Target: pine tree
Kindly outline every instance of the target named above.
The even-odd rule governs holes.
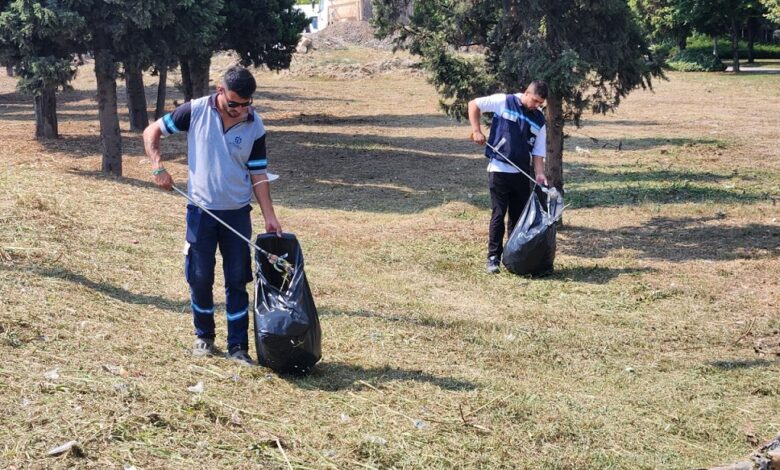
[[[607,0],[596,2],[580,0],[416,0],[374,0],[375,23],[379,36],[396,35],[397,44],[422,57],[423,66],[430,72],[432,82],[442,97],[441,103],[448,115],[464,119],[467,101],[479,95],[496,92],[521,90],[536,78],[546,81],[550,87],[546,110],[548,146],[546,172],[548,181],[562,192],[564,183],[562,169],[564,124],[567,119],[578,125],[583,110],[604,113],[614,109],[627,94],[638,87],[650,87],[652,77],[662,75],[660,65],[652,60],[640,28],[625,1]],[[463,54],[461,48],[482,45],[484,54]]]
[[[21,93],[33,95],[36,119],[35,138],[58,138],[58,125],[56,109],[56,91],[68,88],[70,80],[74,77],[76,70],[72,63],[73,54],[79,51],[85,37],[86,31],[84,19],[70,10],[67,2],[50,1],[42,2],[27,0],[17,0],[7,3],[0,17],[0,50],[5,62],[13,64],[15,71],[19,78],[17,88]]]
[[[185,99],[202,96],[209,93],[208,80],[208,73],[211,57],[214,52],[231,50],[238,54],[240,63],[245,66],[265,66],[272,70],[288,68],[298,40],[308,21],[303,13],[293,8],[296,0],[223,0],[218,16],[224,20],[224,26],[218,30],[213,42],[206,44],[198,50],[193,50],[181,56],[182,75],[185,88]]]

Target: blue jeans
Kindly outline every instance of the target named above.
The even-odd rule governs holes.
[[[190,288],[192,311],[196,337],[207,339],[215,339],[213,287],[216,261],[215,254],[218,246],[223,259],[223,270],[225,287],[227,326],[227,343],[229,352],[239,348],[248,350],[248,297],[246,286],[252,279],[250,249],[248,244],[196,206],[187,205],[187,226],[186,239],[189,245],[185,259],[185,276]],[[247,238],[251,237],[250,205],[236,210],[216,210],[210,211]]]

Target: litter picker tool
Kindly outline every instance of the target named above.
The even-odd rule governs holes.
[[[174,190],[184,197],[190,202],[205,212],[231,231],[261,254],[266,257],[269,262],[277,271],[287,273],[285,274],[292,277],[294,274],[294,266],[285,259],[269,252],[260,247],[244,236],[228,224],[219,218],[210,211],[191,198],[184,192],[175,186],[171,186]]]
[[[505,143],[507,139],[502,137],[495,147],[486,142],[487,147],[493,150],[500,158],[503,162],[507,163],[516,169],[530,180],[534,185],[539,187],[548,197],[548,213],[551,213],[551,205],[553,201],[558,205],[561,206],[558,215],[555,219],[556,221],[562,215],[563,205],[563,198],[559,191],[554,187],[548,188],[536,182],[536,180],[512,162],[502,153],[499,150]]]
[[[498,150],[506,143],[506,138],[502,137],[496,145],[495,147],[486,142],[486,146],[493,150],[501,159],[503,162],[507,163],[524,175],[533,183],[539,186],[541,190],[551,198],[557,199],[560,195],[560,194],[555,187],[549,188],[538,184],[535,179],[512,162],[502,153]]]

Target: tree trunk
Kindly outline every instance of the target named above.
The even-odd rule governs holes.
[[[6,65],[6,72],[8,77],[14,77],[15,75],[15,70],[13,65]]]
[[[732,53],[733,63],[732,68],[733,72],[738,73],[740,72],[739,55],[738,46],[740,29],[737,24],[736,20],[732,17],[731,24]]]
[[[208,95],[210,91],[209,86],[210,57],[206,56],[202,57],[198,57],[190,58],[189,63],[190,77],[192,85],[193,98],[197,98]]]
[[[95,45],[94,52],[98,105],[101,139],[103,148],[102,169],[104,173],[122,176],[122,159],[121,136],[117,108],[116,77],[116,66],[111,53],[107,48],[108,40],[101,35],[95,38]]]
[[[564,133],[563,101],[561,97],[551,93],[547,96],[546,121],[546,150],[545,173],[548,183],[548,187],[553,187],[557,189],[564,196],[563,164],[562,166],[563,153]],[[564,222],[562,215],[556,223],[556,227],[562,227]]]
[[[751,64],[755,63],[754,46],[757,34],[756,35],[759,24],[758,23],[758,19],[754,17],[750,17],[747,22],[748,48],[748,63]]]
[[[680,35],[677,39],[677,46],[680,51],[686,50],[687,46],[687,37],[684,35]]]
[[[140,67],[125,63],[125,69],[127,96],[127,103],[129,112],[130,130],[136,132],[142,132],[149,124],[145,91],[143,80],[143,73]]]
[[[35,95],[34,100],[36,122],[35,135],[36,139],[54,139],[58,138],[58,124],[56,110],[56,94],[55,89],[51,89],[45,88],[40,95]]]
[[[159,79],[158,83],[156,103],[155,112],[155,120],[161,118],[165,113],[165,104],[167,88],[167,64],[163,64],[159,69]]]
[[[718,48],[718,37],[716,36],[712,36],[713,44],[713,54],[715,57],[719,57]]]
[[[180,65],[180,69],[182,81],[182,93],[183,93],[185,102],[192,100],[193,96],[193,90],[190,71],[189,62],[188,58],[184,57],[179,58]]]
[[[563,132],[564,128],[563,105],[562,98],[551,92],[547,98],[546,118],[547,138],[546,142],[547,146],[547,152],[545,166],[545,175],[548,181],[548,185],[556,188],[562,194],[564,194],[563,168],[562,164],[563,148]]]

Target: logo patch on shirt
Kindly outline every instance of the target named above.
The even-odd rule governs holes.
[[[242,141],[242,140],[240,136],[236,136],[234,140],[234,142],[236,145],[240,145]]]

